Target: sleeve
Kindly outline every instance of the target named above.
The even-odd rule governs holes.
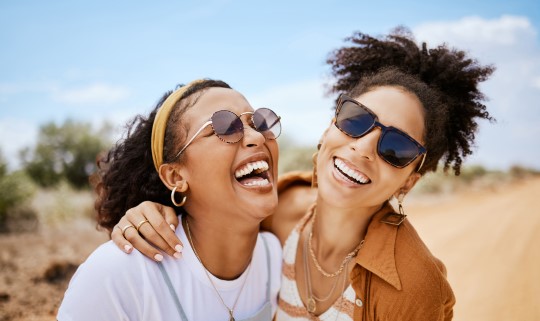
[[[278,179],[278,193],[282,193],[290,187],[297,185],[311,186],[312,180],[312,172],[308,171],[292,171],[281,175]]]
[[[114,247],[111,241],[97,248],[84,263],[77,270],[70,282],[58,312],[57,320],[61,321],[68,320],[88,321],[92,320],[132,320],[137,318],[138,311],[142,305],[140,293],[143,291],[132,281],[132,276],[139,265],[129,261],[127,255]]]

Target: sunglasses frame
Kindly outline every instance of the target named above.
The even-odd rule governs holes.
[[[427,153],[427,149],[408,134],[392,126],[386,126],[379,122],[378,116],[366,106],[342,93],[338,99],[334,120],[334,124],[341,132],[350,137],[355,138],[360,138],[370,133],[373,129],[377,127],[381,129],[381,133],[377,145],[377,152],[382,159],[393,167],[400,168],[405,168],[420,156],[423,155],[423,158],[419,166],[416,171],[417,172],[421,169],[425,161]],[[417,146],[418,150],[418,154],[405,164],[401,166],[392,163],[383,156],[380,151],[380,145],[385,134],[390,131],[395,132],[403,136]],[[352,135],[338,126],[338,116],[345,102],[350,101],[373,117],[373,122],[367,130],[360,135]]]
[[[281,133],[281,128],[278,135],[273,138],[268,138],[261,132],[256,129],[254,123],[253,116],[257,111],[265,109],[271,111],[277,117],[275,121],[269,126],[269,129],[273,127],[278,123],[280,123],[281,117],[277,115],[274,111],[268,108],[263,107],[253,111],[244,112],[238,115],[233,112],[229,110],[220,110],[213,113],[209,120],[204,123],[195,133],[182,149],[174,156],[175,161],[194,140],[208,125],[211,125],[214,134],[222,141],[228,144],[233,144],[238,142],[244,137],[244,133],[245,127],[242,128],[242,133],[240,137],[237,141],[230,142],[225,140],[216,133],[213,123],[212,119],[216,113],[223,112],[228,112],[234,114],[241,122],[241,117],[244,115],[251,115],[250,125],[253,129],[262,134],[265,139],[269,139],[274,140],[278,138]]]

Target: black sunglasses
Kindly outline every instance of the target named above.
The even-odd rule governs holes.
[[[244,135],[244,125],[240,117],[244,115],[251,115],[251,119],[250,123],[251,127],[262,134],[267,139],[276,139],[281,134],[281,129],[280,116],[277,116],[271,109],[265,108],[260,108],[252,112],[245,112],[238,115],[228,110],[222,110],[215,112],[207,122],[205,122],[174,158],[178,158],[181,154],[208,125],[211,125],[214,132],[218,138],[227,143],[235,143],[240,141]]]
[[[355,138],[359,138],[369,133],[372,129],[376,127],[380,128],[382,132],[378,142],[377,151],[381,158],[391,165],[398,168],[404,168],[416,159],[418,156],[423,155],[422,161],[417,170],[418,172],[423,165],[427,153],[426,149],[419,143],[406,133],[396,128],[389,126],[385,126],[378,121],[378,116],[368,108],[355,100],[342,94],[338,100],[335,117],[335,126],[346,135]]]

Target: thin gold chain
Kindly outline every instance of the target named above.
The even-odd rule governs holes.
[[[313,303],[311,299],[315,299],[316,301],[323,302],[327,301],[333,294],[338,283],[340,278],[336,277],[331,288],[326,297],[322,298],[318,297],[314,292],[311,286],[311,274],[309,265],[307,251],[308,253],[308,247],[307,236],[304,240],[303,253],[303,261],[305,278],[306,286],[306,290],[308,297],[308,312],[312,313],[315,311],[310,311],[310,309],[316,309],[316,305],[314,301]]]
[[[364,240],[362,240],[358,246],[345,257],[337,271],[332,273],[327,272],[322,268],[317,259],[312,246],[313,231],[313,227],[315,224],[316,212],[314,212],[313,217],[313,221],[309,235],[308,241],[309,247],[309,251],[314,264],[319,272],[326,277],[331,278],[335,277],[342,273],[346,264],[354,257],[356,256],[358,252],[364,244]]]
[[[308,243],[306,238],[304,242],[303,256],[304,262],[305,275],[306,283],[306,290],[308,298],[306,310],[314,316],[317,309],[317,305],[316,301],[324,302],[331,298],[339,281],[340,278],[336,277],[336,279],[328,295],[324,298],[320,298],[316,296],[312,288],[311,283],[311,277],[307,254]],[[346,274],[344,274],[343,281],[343,288],[341,293],[342,299],[340,303],[340,310],[342,306],[344,299],[344,293],[347,285],[346,278]],[[345,267],[348,267],[350,260],[346,263]],[[336,315],[336,321],[339,315],[338,312]]]
[[[230,321],[234,321],[235,320],[233,315],[239,298],[248,278],[249,270],[251,266],[251,263],[249,264],[246,272],[246,276],[237,297],[234,303],[232,308],[229,308],[225,303],[219,292],[213,282],[208,271],[204,265],[197,252],[194,243],[192,239],[188,220],[186,215],[185,219],[188,239],[193,249],[194,254],[202,266],[204,271],[214,290],[221,302],[228,312],[230,317]]]

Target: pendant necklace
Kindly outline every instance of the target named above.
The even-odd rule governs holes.
[[[188,220],[186,215],[185,220],[188,239],[193,249],[194,254],[202,266],[205,273],[209,281],[218,297],[223,305],[227,310],[229,314],[229,321],[235,321],[234,314],[234,310],[239,298],[248,278],[249,270],[251,266],[251,262],[248,266],[246,272],[246,276],[243,282],[240,290],[231,309],[225,303],[211,278],[209,273],[199,256],[196,250],[194,243],[192,239]]]

